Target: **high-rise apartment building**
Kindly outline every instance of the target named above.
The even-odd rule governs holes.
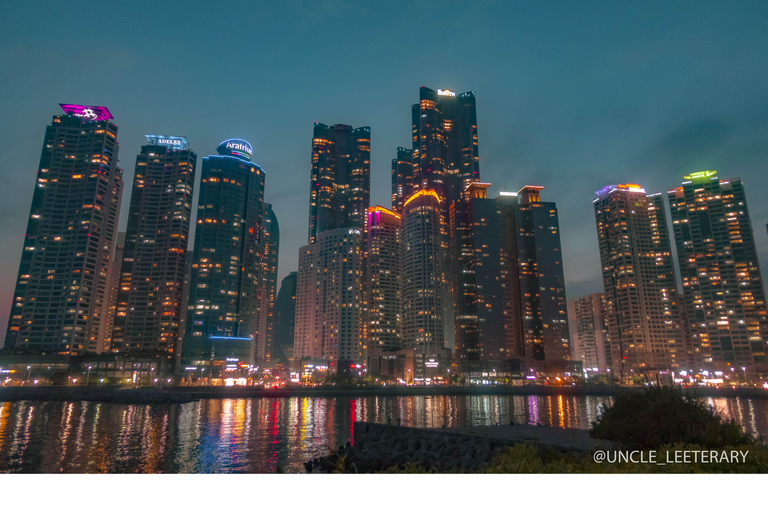
[[[714,170],[686,174],[682,186],[668,192],[670,207],[691,336],[692,361],[690,370],[741,371],[741,367],[764,367],[766,362],[766,342],[768,338],[768,315],[766,311],[765,294],[743,184],[740,179],[720,180]]]
[[[515,273],[508,270],[517,263],[511,256],[511,250],[505,246],[508,237],[506,217],[500,212],[501,203],[512,201],[516,205],[515,197],[501,196],[498,200],[486,197],[490,183],[472,182],[465,188],[462,200],[450,205],[450,215],[451,249],[453,262],[452,273],[455,310],[455,323],[456,355],[460,360],[475,361],[494,361],[523,356],[513,350],[512,329],[520,327],[519,315],[513,314],[513,304],[511,300],[512,284],[509,280]]]
[[[218,154],[203,158],[194,247],[194,259],[191,267],[186,332],[182,349],[182,363],[196,367],[229,359],[252,363],[255,357],[255,340],[258,334],[259,292],[262,286],[262,270],[261,261],[265,174],[261,167],[251,162],[252,148],[245,140],[229,139],[219,145]]]
[[[416,191],[426,189],[434,189],[440,198],[447,201],[443,206],[446,211],[451,202],[458,200],[464,187],[471,182],[480,180],[477,129],[476,102],[474,92],[457,93],[440,89],[436,91],[425,87],[420,87],[420,103],[412,105],[412,157],[413,167],[411,179],[405,176],[396,180],[405,186],[403,197],[408,198]],[[413,188],[407,188],[410,182]]]
[[[463,198],[450,206],[455,316],[456,344],[458,358],[469,361],[497,361],[514,358],[557,363],[571,360],[559,225],[556,204],[540,201],[540,191],[543,187],[526,186],[516,194],[504,192],[496,199],[487,198],[488,183],[473,182],[464,188]]]
[[[309,243],[315,243],[317,237],[322,231],[345,227],[363,230],[368,207],[370,203],[370,127],[355,128],[340,124],[330,126],[315,122],[312,149],[312,159],[310,193],[309,234]]]
[[[435,192],[440,201],[443,219],[441,239],[442,247],[440,252],[445,259],[439,265],[445,279],[444,286],[450,289],[450,277],[457,264],[451,257],[450,247],[454,244],[449,231],[450,208],[456,201],[460,201],[464,187],[480,180],[476,107],[475,92],[458,93],[442,89],[434,90],[421,86],[419,93],[419,103],[412,105],[412,149],[409,153],[399,148],[397,160],[393,162],[393,209],[402,214],[405,201],[419,191],[430,190]],[[443,301],[443,325],[446,333],[445,340],[450,349],[454,349],[454,304],[451,296]],[[409,157],[413,166],[408,170],[407,163]]]
[[[319,232],[315,242],[300,249],[296,294],[296,310],[294,340],[294,358],[305,358],[326,360],[334,371],[350,362],[361,363],[364,357],[365,341],[363,337],[364,330],[363,283],[363,266],[364,236],[361,231],[353,228],[340,228]]]
[[[293,359],[294,332],[295,322],[297,280],[298,274],[297,270],[288,274],[282,281],[274,306],[274,312],[275,324],[273,337],[275,350],[282,353],[287,359]]]
[[[515,241],[519,290],[523,331],[523,343],[526,356],[537,360],[554,361],[569,361],[571,353],[567,315],[562,253],[560,238],[558,213],[555,203],[540,201],[541,186],[525,186],[518,193],[518,204],[515,208]]]
[[[452,325],[446,321],[452,314],[452,300],[445,263],[447,259],[444,254],[445,242],[445,230],[441,201],[437,193],[431,189],[423,189],[410,197],[404,204],[402,213],[401,244],[401,265],[402,337],[404,349],[417,349],[423,353],[434,354],[448,345],[447,340],[454,337],[446,332],[446,325]]]
[[[112,337],[117,305],[117,299],[120,286],[120,272],[122,264],[125,245],[126,231],[118,232],[116,239],[114,256],[111,262],[110,271],[107,282],[108,299],[107,312],[104,319],[105,324],[104,337],[104,347],[111,347]]]
[[[46,130],[10,315],[4,348],[37,353],[78,355],[87,352],[101,352],[108,349],[104,341],[109,302],[108,280],[116,236],[122,189],[122,169],[117,167],[118,153],[117,128],[107,107],[61,105],[67,115],[56,115]]]
[[[265,209],[263,217],[262,270],[262,285],[263,289],[260,293],[259,322],[258,337],[256,345],[256,353],[257,359],[267,362],[272,361],[274,345],[273,339],[275,314],[274,309],[275,302],[278,266],[279,242],[279,225],[271,204],[265,203]]]
[[[392,209],[396,212],[401,212],[405,200],[413,194],[413,151],[410,149],[399,147],[397,149],[397,158],[392,161],[391,169],[392,189]]]
[[[125,243],[123,251],[111,345],[112,352],[143,352],[170,357],[175,355],[180,343],[180,329],[183,314],[182,304],[197,155],[189,147],[185,137],[154,135],[146,135],[149,144],[143,146],[137,156]]]
[[[365,280],[367,319],[367,348],[391,351],[402,348],[401,326],[400,295],[400,239],[401,217],[396,213],[383,207],[377,206],[368,209],[368,219],[366,227],[367,258]]]
[[[605,294],[595,293],[570,301],[570,321],[574,324],[575,330],[574,334],[573,355],[574,360],[581,361],[586,375],[604,375],[609,374],[608,370],[613,367],[612,355],[608,335],[608,327]]]
[[[608,320],[608,327],[611,349],[612,373],[625,380],[634,375],[653,375],[660,371],[685,367],[687,362],[686,345],[682,332],[677,289],[663,199],[660,194],[648,194],[638,184],[609,185],[598,191],[594,204]]]

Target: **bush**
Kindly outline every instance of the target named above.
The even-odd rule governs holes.
[[[733,420],[725,420],[698,398],[684,394],[678,388],[664,387],[651,387],[640,393],[618,395],[612,407],[603,407],[597,420],[590,431],[592,437],[607,440],[615,441],[625,448],[642,449],[658,448],[664,445],[679,444],[699,445],[705,448],[720,448],[726,446],[751,445],[755,442],[752,436],[744,433],[739,425]]]

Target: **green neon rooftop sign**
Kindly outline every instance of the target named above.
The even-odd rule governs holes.
[[[684,176],[684,179],[689,180],[709,178],[713,176],[716,176],[717,172],[716,170],[707,170],[705,171],[701,171],[690,174]]]

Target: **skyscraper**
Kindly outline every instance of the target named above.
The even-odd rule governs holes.
[[[555,203],[540,202],[540,191],[543,187],[526,186],[516,194],[505,192],[495,199],[487,198],[488,183],[472,182],[464,188],[463,199],[450,207],[453,260],[453,282],[458,358],[470,361],[497,361],[515,358],[557,363],[570,360],[570,348],[558,217]]]
[[[312,149],[312,159],[310,193],[309,234],[309,243],[315,243],[318,234],[325,230],[347,227],[364,230],[365,219],[370,200],[370,127],[363,127],[354,129],[350,126],[339,124],[329,126],[315,122]]]
[[[274,309],[276,293],[276,285],[278,266],[279,242],[279,225],[271,204],[265,202],[265,212],[263,216],[262,271],[262,285],[263,289],[260,293],[259,322],[258,337],[256,347],[257,358],[267,362],[272,361],[274,345],[273,341],[274,325]]]
[[[327,360],[334,371],[340,369],[345,362],[362,362],[365,348],[363,336],[364,329],[363,286],[363,261],[364,239],[361,231],[353,228],[341,228],[319,232],[315,242],[300,249],[296,294],[296,312],[294,338],[294,357]]]
[[[404,197],[410,197],[414,192],[424,189],[434,189],[441,199],[447,200],[443,206],[446,211],[451,202],[458,200],[464,187],[471,182],[480,180],[477,129],[476,102],[474,92],[457,93],[440,89],[436,91],[425,87],[420,87],[420,103],[412,105],[412,149],[413,174],[410,180],[413,188],[405,187]],[[410,181],[405,176],[397,181],[407,185]]]
[[[122,188],[122,169],[117,167],[118,148],[117,128],[107,107],[61,105],[67,115],[56,115],[46,130],[5,342],[6,348],[22,351],[56,354],[76,354],[107,351],[104,341],[109,303],[107,285],[116,235]]]
[[[601,293],[595,293],[571,301],[571,316],[570,321],[574,323],[575,331],[573,352],[575,360],[581,361],[587,375],[602,374],[607,374],[609,368],[613,368],[613,364],[608,333],[608,327],[605,295]]]
[[[594,203],[611,347],[612,373],[620,378],[627,378],[631,375],[653,375],[660,371],[686,366],[687,359],[685,341],[682,336],[677,289],[663,199],[660,194],[647,194],[638,184],[609,185],[596,192],[598,196]]]
[[[403,345],[407,349],[415,349],[428,354],[433,354],[446,346],[447,333],[445,332],[446,306],[452,304],[445,268],[444,241],[445,232],[441,201],[437,193],[431,189],[423,189],[410,197],[403,206],[401,238],[402,334]]]
[[[518,204],[515,209],[515,240],[523,332],[523,341],[526,357],[548,361],[569,360],[571,355],[561,245],[560,241],[558,211],[554,202],[540,202],[541,186],[525,186],[518,193]]]
[[[496,361],[524,355],[513,352],[510,341],[513,335],[509,330],[520,327],[519,315],[514,314],[514,322],[510,321],[513,314],[513,305],[510,295],[513,283],[509,282],[510,277],[518,274],[509,272],[509,267],[516,266],[516,260],[505,247],[507,240],[515,232],[506,230],[508,223],[500,210],[501,203],[511,200],[516,204],[515,197],[501,196],[498,200],[486,197],[489,183],[472,182],[465,188],[462,200],[450,205],[451,250],[453,263],[452,272],[455,311],[456,355],[460,360],[475,361]]]
[[[396,212],[401,212],[405,200],[413,194],[413,150],[400,147],[397,150],[397,158],[392,161],[391,171],[392,187],[392,209]]]
[[[390,351],[400,349],[402,345],[401,328],[400,293],[400,238],[401,216],[392,211],[378,206],[368,208],[368,219],[366,227],[367,261],[365,280],[367,316],[367,347]]]
[[[460,200],[464,187],[480,180],[475,92],[456,93],[452,91],[440,89],[436,91],[422,86],[419,92],[419,103],[412,105],[412,151],[410,155],[412,166],[410,173],[405,164],[408,155],[398,150],[398,164],[393,163],[393,184],[402,189],[402,193],[393,191],[393,207],[397,208],[400,203],[422,190],[433,190],[440,200],[443,220],[441,227],[444,231],[441,236],[442,247],[440,252],[444,259],[440,264],[441,271],[445,279],[444,286],[450,289],[450,276],[458,263],[451,258],[450,246],[455,244],[448,229],[451,205]],[[443,302],[443,325],[446,333],[445,340],[450,348],[454,349],[454,306],[453,297],[446,296]]]
[[[202,170],[194,248],[194,258],[191,270],[186,332],[182,349],[183,364],[197,367],[229,358],[251,363],[255,356],[255,342],[258,326],[259,291],[261,287],[261,242],[265,173],[259,166],[251,162],[252,148],[245,140],[229,139],[219,144],[218,155],[203,157]]]
[[[275,323],[273,340],[275,350],[281,351],[287,359],[293,359],[294,332],[296,304],[296,294],[298,271],[291,272],[282,280],[279,292],[275,301],[274,312]]]
[[[170,357],[175,355],[180,343],[180,327],[183,315],[182,306],[186,261],[197,155],[190,150],[185,137],[146,135],[149,144],[143,146],[137,156],[125,243],[123,253],[111,346],[112,352],[149,352]]]
[[[117,301],[120,284],[120,272],[122,264],[126,235],[126,231],[118,232],[116,239],[114,255],[112,260],[106,288],[108,295],[107,313],[104,319],[105,324],[104,337],[104,346],[110,348],[112,345],[112,338],[114,323],[116,315]]]
[[[765,295],[744,188],[740,179],[720,180],[714,170],[686,174],[682,186],[668,192],[675,238],[692,340],[692,371],[709,370],[722,371],[744,367],[764,367],[768,329]]]

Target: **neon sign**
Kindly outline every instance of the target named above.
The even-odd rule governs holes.
[[[438,95],[443,96],[448,96],[455,97],[456,93],[449,90],[446,90],[438,89],[437,92]]]
[[[59,104],[66,114],[82,118],[89,121],[101,121],[113,119],[113,117],[107,107],[101,106],[91,106],[71,104]]]
[[[622,191],[626,191],[636,193],[646,193],[645,189],[641,187],[637,184],[619,184],[617,185],[609,185],[595,192],[598,196],[603,197],[617,190]]]
[[[252,146],[247,141],[240,139],[228,139],[221,143],[218,148],[218,154],[225,156],[233,156],[247,161],[251,161],[252,151]]]
[[[145,135],[146,138],[151,144],[168,146],[175,149],[179,149],[184,150],[189,149],[188,140],[183,136],[176,136],[154,135]]]
[[[713,170],[705,170],[707,171],[702,171],[691,173],[693,174],[685,175],[684,178],[686,180],[691,180],[705,178],[709,178],[717,175],[717,171]]]

